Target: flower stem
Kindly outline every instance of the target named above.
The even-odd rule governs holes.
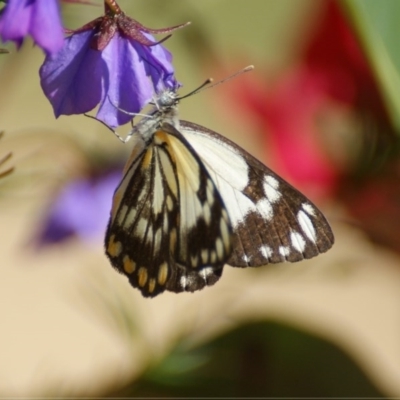
[[[106,12],[110,11],[114,14],[118,14],[121,13],[121,9],[117,3],[116,0],[104,0],[105,9],[105,13],[108,13]]]

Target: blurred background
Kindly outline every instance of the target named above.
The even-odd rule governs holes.
[[[205,126],[231,138],[300,189],[323,210],[334,230],[336,243],[329,252],[309,261],[242,270],[226,266],[222,278],[216,285],[193,294],[165,294],[147,300],[110,266],[103,252],[103,238],[113,192],[130,149],[99,123],[83,116],[63,116],[56,120],[39,84],[38,70],[45,57],[28,39],[18,52],[12,44],[1,45],[11,53],[0,55],[0,130],[6,132],[0,142],[0,160],[12,151],[12,158],[0,164],[0,174],[13,166],[15,171],[0,179],[0,396],[200,397],[205,396],[396,397],[400,395],[400,173],[399,143],[400,113],[398,22],[400,18],[400,3],[396,0],[251,0],[119,0],[124,12],[149,27],[160,28],[190,21],[192,25],[175,33],[164,45],[173,53],[177,78],[183,83],[182,94],[192,91],[211,75],[216,81],[252,63],[256,70],[181,102],[181,117]],[[101,1],[97,6],[76,4],[63,5],[64,26],[75,29],[103,13]]]

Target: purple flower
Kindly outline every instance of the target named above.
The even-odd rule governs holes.
[[[119,109],[137,113],[152,99],[155,91],[175,87],[179,84],[175,80],[171,54],[152,37],[149,33],[168,33],[187,24],[158,30],[152,30],[144,27],[136,21],[128,17],[117,7],[112,9],[106,4],[106,14],[77,30],[65,41],[65,45],[59,53],[47,56],[40,70],[41,83],[43,91],[53,106],[55,116],[85,113],[99,105],[96,117],[112,128],[126,123],[133,118]]]
[[[121,169],[104,175],[93,178],[83,178],[74,181],[64,187],[50,208],[45,218],[42,229],[37,239],[38,245],[43,245],[60,242],[72,236],[76,236],[85,241],[92,242],[103,238],[109,217],[112,203],[113,194],[121,178]]]
[[[36,44],[48,53],[55,53],[62,48],[64,36],[63,29],[61,21],[59,5],[57,0],[8,0],[4,9],[0,17],[0,35],[3,41],[14,40],[19,48],[25,36],[31,35]]]

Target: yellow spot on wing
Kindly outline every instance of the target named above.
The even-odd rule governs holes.
[[[168,274],[168,266],[166,262],[164,262],[164,263],[160,265],[158,273],[158,282],[160,285],[164,285],[166,282]]]
[[[224,252],[222,239],[219,236],[216,241],[216,248],[218,260],[222,260],[224,256]]]
[[[208,260],[209,253],[207,249],[203,249],[201,252],[201,256],[203,264],[206,264]]]
[[[148,168],[150,165],[152,159],[153,151],[153,147],[150,146],[145,153],[145,154],[142,161],[142,168]]]
[[[112,257],[117,257],[121,254],[122,250],[122,245],[120,241],[115,242],[115,235],[111,235],[107,248],[107,250],[108,254]]]
[[[146,268],[144,267],[140,267],[138,271],[138,283],[140,287],[144,287],[146,283],[148,278],[148,274]]]
[[[169,194],[166,199],[167,208],[170,213],[172,211],[174,206],[172,197]]]
[[[154,135],[154,139],[157,144],[161,144],[164,143],[168,144],[168,133],[164,132],[166,131],[158,130]]]
[[[170,231],[170,250],[173,255],[174,253],[176,248],[177,236],[177,232],[175,228]]]
[[[224,219],[221,219],[220,222],[220,228],[222,239],[224,246],[226,252],[229,253],[231,245],[231,240],[229,230],[227,223]]]
[[[211,254],[210,259],[211,264],[215,264],[217,260],[217,255],[215,250],[212,250]]]
[[[149,285],[148,289],[149,293],[152,293],[154,291],[156,284],[156,282],[154,278],[151,278],[149,281]]]
[[[114,218],[122,199],[124,193],[120,191],[116,191],[114,195],[112,204],[112,208],[111,212]]]
[[[198,256],[196,255],[192,256],[191,255],[190,260],[191,264],[193,268],[196,268],[198,265]]]
[[[132,260],[126,255],[125,255],[123,259],[123,265],[124,269],[127,274],[130,274],[135,271],[136,267],[136,263]]]
[[[161,130],[158,130],[154,135],[154,139],[156,143],[157,144],[161,144],[165,143],[166,144],[170,147],[171,145],[170,138],[169,134]],[[175,159],[174,154],[173,152],[170,152],[171,157],[174,163],[175,163]]]

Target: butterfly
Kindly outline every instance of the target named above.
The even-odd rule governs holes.
[[[237,267],[257,267],[271,263],[294,262],[311,258],[330,249],[334,242],[332,230],[322,213],[302,194],[267,167],[236,144],[221,135],[195,123],[179,120],[178,109],[179,98],[175,90],[167,89],[157,96],[153,110],[134,126],[126,139],[133,141],[133,150],[123,172],[123,177],[114,194],[110,218],[105,237],[105,249],[111,263],[118,271],[127,276],[132,286],[139,289],[144,297],[153,297],[165,291],[178,292],[193,292],[214,284],[220,279],[225,264]]]

